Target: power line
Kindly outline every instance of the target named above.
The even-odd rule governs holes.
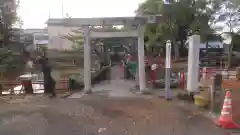
[[[64,11],[63,2],[62,5],[62,18],[64,18]]]

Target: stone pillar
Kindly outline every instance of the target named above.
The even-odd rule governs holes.
[[[86,93],[91,92],[91,46],[90,31],[89,26],[85,26],[83,27],[84,29],[84,90]]]
[[[199,91],[199,59],[199,53],[200,37],[199,35],[194,35],[189,38],[188,56],[188,63],[187,86],[187,91],[191,93],[198,93]]]
[[[138,28],[138,66],[139,80],[139,84],[140,92],[144,92],[146,89],[146,78],[145,65],[145,61],[144,46],[144,33],[145,27],[141,25],[139,25]]]

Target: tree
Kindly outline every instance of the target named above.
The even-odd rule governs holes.
[[[159,0],[147,0],[139,5],[138,9],[136,11],[136,15],[138,16],[151,15],[160,14],[162,13],[162,9],[163,1]],[[163,41],[163,37],[162,33],[157,30],[160,30],[162,26],[162,25],[151,24],[147,24],[145,34],[145,40],[148,47],[151,47],[156,45],[157,41]]]
[[[108,55],[109,41],[110,40],[112,39],[106,39],[96,38],[91,40],[91,46],[93,51],[95,52],[99,59],[101,63],[105,65],[109,64],[109,58],[107,57],[109,54]],[[83,32],[80,28],[79,30],[74,30],[70,33],[67,34],[69,35],[62,35],[62,38],[67,39],[73,42],[73,49],[80,50],[82,50],[84,46],[84,41]],[[118,29],[112,26],[107,26],[101,27],[102,26],[98,27],[92,27],[91,30],[94,31],[105,31],[107,32],[120,31],[120,29]]]
[[[218,2],[219,7],[214,15],[214,19],[213,22],[215,25],[220,22],[221,23],[225,24],[220,27],[223,29],[221,29],[223,33],[227,33],[230,36],[231,40],[236,36],[239,31],[239,29],[237,29],[240,25],[240,2],[237,0],[226,0],[222,1],[218,1],[219,3]],[[228,69],[231,65],[232,53],[234,47],[234,43],[231,41],[228,48]]]
[[[184,44],[187,39],[187,37],[193,34],[199,34],[203,36],[207,34],[212,32],[208,24],[209,20],[211,16],[211,9],[208,7],[209,3],[207,0],[188,0],[168,1],[168,3],[165,3],[161,0],[148,0],[141,4],[136,12],[137,15],[162,15],[163,20],[161,23],[156,25],[150,24],[147,25],[145,34],[148,39],[147,44],[155,45],[158,44],[164,45],[165,41],[169,39],[173,41],[173,46],[175,49],[175,55],[178,59],[179,54],[177,53],[180,47],[180,51],[184,48]]]
[[[13,0],[0,0],[0,44],[5,45],[0,47],[0,65],[1,67],[0,72],[5,72],[8,70],[10,70],[12,74],[14,69],[21,70],[20,68],[24,67],[23,64],[23,57],[21,57],[21,54],[17,54],[9,50],[8,45],[10,37],[14,34],[13,33],[12,28],[14,24],[21,24],[21,20],[18,18],[20,18],[17,14],[17,9],[19,6],[19,1]]]
[[[68,35],[62,35],[61,38],[66,39],[73,42],[73,44],[72,48],[75,50],[82,50],[84,45],[84,41],[83,34],[81,30],[73,30],[72,32],[67,34]]]
[[[22,25],[22,22],[17,14],[17,8],[19,7],[20,1],[12,0],[0,0],[0,11],[1,15],[0,16],[1,19],[0,24],[1,28],[0,32],[3,42],[4,45],[7,45],[9,41],[10,36],[12,35],[11,30],[14,24]]]

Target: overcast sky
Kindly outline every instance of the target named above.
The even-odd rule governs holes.
[[[44,28],[45,24],[44,24],[50,15],[51,18],[58,18],[62,17],[62,6],[63,4],[63,9],[64,15],[68,13],[70,16],[75,17],[88,17],[86,18],[95,17],[111,17],[130,16],[134,16],[134,12],[137,8],[139,4],[140,3],[145,0],[21,0],[19,12],[24,24],[23,28]]]

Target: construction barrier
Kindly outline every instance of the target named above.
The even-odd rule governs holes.
[[[207,79],[211,78],[215,76],[217,72],[220,72],[220,70],[215,68],[203,67],[205,68],[200,69],[200,75],[201,75],[203,79]]]
[[[180,74],[180,86],[182,90],[185,90],[185,81],[186,83],[185,78],[185,74],[186,73],[182,72]]]
[[[236,72],[235,70],[221,69],[214,68],[208,67],[204,67],[200,69],[200,74],[201,78],[205,80],[208,79],[213,79],[216,74],[218,73],[222,75],[223,77],[223,79],[236,79]]]

